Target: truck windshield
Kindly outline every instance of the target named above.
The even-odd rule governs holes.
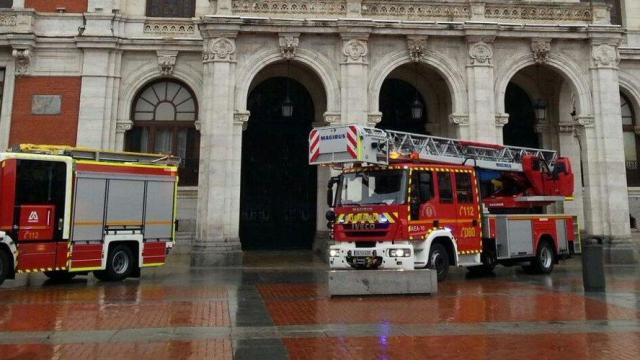
[[[340,182],[338,198],[338,205],[370,205],[377,204],[384,205],[401,204],[405,202],[406,184],[406,172],[402,170],[385,170],[381,171],[367,171],[343,174]]]

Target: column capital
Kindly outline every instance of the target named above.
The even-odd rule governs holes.
[[[501,114],[496,114],[495,119],[495,126],[501,128],[508,124],[510,116],[509,114],[505,113]]]
[[[133,126],[133,121],[126,119],[128,120],[117,120],[116,123],[116,133],[124,133],[127,131],[131,130]]]
[[[469,124],[469,115],[467,114],[450,114],[448,118],[450,123],[459,126],[468,126]]]
[[[594,115],[579,115],[574,118],[575,120],[575,125],[585,128],[593,128],[594,126],[594,119],[595,119]]]
[[[233,37],[221,36],[223,37],[216,37],[203,40],[203,63],[216,62],[234,62],[236,49],[235,36]]]
[[[558,129],[560,133],[573,133],[576,129],[576,123],[574,122],[560,122],[558,125]]]
[[[378,125],[382,120],[382,115],[384,115],[380,112],[372,112],[374,113],[369,113],[367,117],[367,125],[371,127],[374,127]]]
[[[250,112],[248,111],[236,111],[235,113],[234,111],[233,122],[234,126],[241,126],[243,131],[247,129],[249,117],[250,117]]]
[[[325,112],[323,115],[324,120],[324,124],[319,125],[317,126],[328,125],[337,125],[341,122],[341,117],[340,113],[334,112]],[[318,124],[314,124],[315,127]]]

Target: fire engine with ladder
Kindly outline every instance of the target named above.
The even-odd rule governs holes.
[[[17,273],[43,272],[51,279],[62,280],[91,272],[100,280],[113,281],[139,276],[141,268],[164,265],[167,254],[174,244],[175,230],[178,158],[166,155],[103,151],[59,146],[21,145],[11,151],[0,153],[0,285],[6,278],[13,279]]]
[[[328,188],[327,201],[330,208],[327,217],[335,244],[329,247],[329,261],[331,270],[350,269],[381,269],[410,270],[425,268],[436,272],[438,281],[445,280],[449,266],[465,266],[471,271],[492,271],[496,264],[512,265],[519,264],[533,272],[550,273],[557,262],[578,250],[579,245],[574,216],[545,213],[546,206],[573,198],[574,177],[569,159],[558,155],[555,151],[473,142],[351,125],[315,128],[309,134],[309,164],[330,166],[341,173],[331,178]],[[346,278],[336,271],[329,281],[339,282]],[[350,272],[364,274],[373,272]]]

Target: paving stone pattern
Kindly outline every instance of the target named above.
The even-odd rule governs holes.
[[[166,267],[143,271],[143,277],[119,283],[101,283],[91,276],[79,277],[68,283],[52,283],[40,274],[25,275],[0,287],[0,359],[320,359],[503,359],[639,359],[640,352],[640,266],[607,266],[607,292],[584,294],[579,258],[562,264],[549,276],[529,275],[516,268],[498,268],[494,276],[471,277],[462,269],[455,269],[448,280],[440,285],[438,295],[351,297],[329,298],[325,265],[309,253],[248,253],[243,267],[213,268],[189,268],[187,257],[173,256]]]

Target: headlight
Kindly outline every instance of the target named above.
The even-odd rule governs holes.
[[[339,253],[338,250],[332,249],[330,249],[329,253],[330,257],[336,257],[338,254]]]
[[[411,255],[411,250],[409,249],[390,249],[389,252],[389,256],[392,257],[410,257]]]

